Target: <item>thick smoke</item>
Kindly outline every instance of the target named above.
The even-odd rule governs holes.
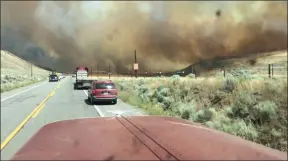
[[[142,72],[150,69],[154,70],[168,71],[184,67],[201,59],[223,56],[228,56],[262,52],[281,49],[287,49],[287,2],[252,1],[248,2],[169,2],[146,2],[133,2],[75,1],[69,2],[51,1],[15,2],[1,1],[1,49],[6,38],[14,36],[2,28],[17,28],[12,31],[22,36],[26,42],[24,46],[31,44],[41,47],[49,57],[45,63],[49,62],[59,70],[73,70],[76,65],[86,65],[94,68],[98,65],[101,70],[107,70],[108,62],[112,62],[112,71],[125,72],[131,69],[134,58],[134,50],[137,50],[137,58]],[[11,43],[6,41],[6,47]]]

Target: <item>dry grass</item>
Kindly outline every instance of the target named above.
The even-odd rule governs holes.
[[[260,75],[263,77],[268,77],[268,66],[269,64],[273,64],[273,77],[276,77],[287,78],[287,50],[284,50],[280,51],[270,52],[266,53],[252,54],[246,57],[239,58],[235,58],[220,60],[216,60],[215,63],[222,64],[230,64],[225,67],[226,71],[226,73],[229,73],[231,69],[237,68],[241,68],[245,70],[250,72],[252,74]],[[213,76],[220,72],[222,70],[218,69],[216,69],[203,74],[203,76]]]
[[[206,77],[200,77],[194,78],[189,76],[184,78],[180,76],[152,78],[139,78],[137,79],[129,77],[122,78],[116,77],[111,77],[116,83],[119,90],[119,97],[126,102],[146,110],[149,114],[156,115],[165,115],[179,117],[201,123],[206,126],[232,134],[282,151],[287,151],[287,76],[280,78],[275,77],[271,78],[254,73],[250,73],[249,70],[241,69],[233,67],[224,79],[223,73],[216,72],[214,76]]]
[[[48,78],[49,72],[38,67],[30,64],[30,63],[6,51],[1,50],[1,93],[7,91],[17,88],[26,86],[30,84],[42,81]],[[32,70],[32,74],[31,76],[31,72]]]

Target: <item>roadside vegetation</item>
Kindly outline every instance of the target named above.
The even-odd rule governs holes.
[[[10,69],[1,68],[1,93],[3,92],[10,91],[10,90],[22,87],[45,80],[46,78],[47,80],[47,76],[43,75],[31,76],[27,74],[29,73],[23,73],[16,70]]]
[[[30,63],[26,61],[7,51],[1,50],[1,93],[4,92],[21,87],[22,87],[38,82],[42,81],[48,78],[49,71],[48,73],[48,71],[35,66]],[[32,71],[32,75],[31,77],[31,73]]]
[[[217,77],[196,78],[191,74],[183,79],[176,75],[168,78],[121,78],[115,79],[119,92],[119,97],[124,101],[139,108],[141,108],[151,115],[160,115],[177,117],[200,123],[208,127],[223,131],[266,146],[283,151],[287,151],[287,78],[264,78],[260,76],[254,75],[244,70],[239,70],[235,69],[230,71],[225,78],[220,72]]]

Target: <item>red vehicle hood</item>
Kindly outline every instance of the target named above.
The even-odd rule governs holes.
[[[12,157],[12,160],[107,160],[246,160],[287,160],[287,154],[237,137],[201,126],[187,121],[170,117],[146,116],[136,116],[126,117],[123,116],[119,117],[115,117],[93,118],[61,121],[45,125]]]

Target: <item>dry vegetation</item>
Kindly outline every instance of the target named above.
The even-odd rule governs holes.
[[[128,103],[144,109],[150,114],[155,115],[165,115],[178,117],[201,123],[206,126],[232,134],[282,151],[287,151],[287,76],[280,78],[278,77],[270,78],[248,72],[248,70],[233,68],[229,72],[224,79],[222,73],[215,73],[216,75],[212,77],[202,77],[196,78],[191,74],[184,78],[176,75],[171,77],[147,78],[112,78],[116,83],[119,91],[119,95],[122,100]]]
[[[42,81],[48,78],[48,76],[49,72],[33,65],[31,67],[31,64],[16,56],[6,51],[1,50],[1,93],[7,91],[17,88],[21,87],[34,83]],[[31,74],[31,68],[32,70],[32,77]]]
[[[232,58],[220,60],[214,60],[213,62],[216,64],[225,64],[225,68],[229,74],[229,70],[233,69],[234,68],[238,68],[245,69],[245,71],[249,71],[249,73],[263,76],[264,77],[268,77],[268,66],[269,64],[273,64],[273,76],[276,77],[287,77],[287,50],[279,50],[281,51],[276,51],[272,52],[255,54],[249,55],[245,57],[239,58]],[[204,73],[203,76],[212,76],[216,74],[219,74],[220,69],[217,69]]]

